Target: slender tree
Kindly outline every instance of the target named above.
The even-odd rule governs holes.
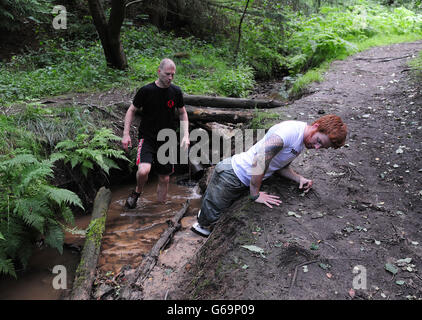
[[[249,4],[250,0],[247,0],[245,6],[244,10],[239,23],[238,30],[238,38],[235,51],[235,56],[237,56],[240,44],[241,37],[241,33],[242,23],[247,11]]]
[[[103,6],[100,0],[88,0],[89,9],[93,18],[94,24],[99,35],[105,55],[106,61],[108,66],[122,70],[128,68],[127,59],[121,42],[120,35],[121,28],[125,15],[125,0],[111,0],[111,6],[112,4],[109,20],[107,21]]]

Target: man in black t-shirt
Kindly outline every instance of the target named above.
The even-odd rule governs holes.
[[[172,163],[162,164],[157,160],[157,152],[159,148],[164,142],[157,141],[157,136],[160,130],[165,129],[171,129],[175,130],[178,118],[182,124],[181,128],[183,135],[181,146],[187,150],[189,143],[188,118],[183,99],[183,94],[180,88],[171,83],[174,77],[176,71],[176,67],[173,61],[169,59],[163,59],[158,69],[158,79],[151,83],[144,86],[138,90],[131,105],[128,109],[125,116],[122,143],[124,150],[127,151],[132,145],[131,139],[129,134],[131,124],[137,109],[141,109],[141,120],[138,132],[138,142],[137,163],[138,169],[136,175],[137,181],[137,185],[128,198],[125,204],[127,208],[135,208],[139,197],[143,190],[144,185],[148,179],[152,164],[155,164],[159,178],[157,189],[157,197],[159,202],[165,202],[167,195],[170,174],[174,172],[174,167]]]

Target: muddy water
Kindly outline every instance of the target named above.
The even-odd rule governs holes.
[[[171,177],[167,200],[164,204],[157,201],[156,192],[157,180],[152,180],[145,186],[143,194],[138,201],[136,209],[126,209],[124,206],[126,199],[135,185],[120,186],[117,190],[112,190],[112,200],[107,214],[106,231],[103,237],[98,267],[103,272],[118,272],[124,264],[136,267],[168,227],[167,220],[171,219],[181,208],[188,198],[190,201],[190,206],[187,215],[195,214],[199,208],[200,201],[200,197],[195,188],[183,186],[177,184],[177,177]]]
[[[187,199],[192,199],[187,215],[195,215],[200,205],[200,197],[195,188],[180,185],[176,182],[181,177],[171,177],[167,202],[163,204],[156,202],[156,191],[157,179],[152,178],[145,187],[144,193],[140,199],[136,208],[129,210],[124,208],[125,200],[135,185],[112,186],[112,200],[107,214],[106,229],[103,240],[98,265],[101,271],[107,271],[118,272],[123,265],[136,266],[149,251],[167,227],[166,221],[172,217],[182,206]],[[80,260],[80,253],[67,247],[64,248],[62,256],[56,249],[44,247],[35,250],[26,271],[17,272],[18,280],[0,275],[0,300],[59,300],[69,294],[71,290],[76,268]],[[52,272],[55,265],[62,265],[66,267],[67,275],[67,290],[60,289],[56,290],[53,286],[53,279],[58,275]],[[66,233],[64,243],[82,247],[85,240],[81,235]],[[78,228],[84,229],[88,226],[91,219],[90,215],[75,216],[75,222]]]

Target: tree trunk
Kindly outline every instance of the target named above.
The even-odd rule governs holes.
[[[235,51],[235,57],[237,57],[239,49],[241,38],[241,31],[242,23],[246,14],[247,9],[249,5],[249,0],[247,0],[244,10],[239,23],[238,30],[238,39]]]
[[[112,6],[109,21],[107,22],[103,7],[99,0],[88,0],[89,8],[96,28],[100,38],[105,55],[107,64],[110,67],[122,70],[128,68],[127,60],[120,38],[120,32],[125,14],[125,1],[119,0],[112,0]]]
[[[87,229],[86,240],[82,253],[80,263],[77,269],[70,300],[90,300],[92,286],[95,276],[98,259],[100,253],[101,241],[103,233],[105,229],[105,224],[107,212],[111,201],[111,190],[101,187],[95,198],[91,221]]]

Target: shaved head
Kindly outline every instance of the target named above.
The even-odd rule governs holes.
[[[162,70],[166,67],[169,66],[171,66],[175,68],[175,63],[170,59],[166,58],[164,59],[160,62],[159,69]]]

